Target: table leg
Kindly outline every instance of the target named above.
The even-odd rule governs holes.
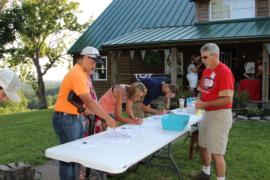
[[[168,146],[168,155],[170,159],[173,164],[173,165],[175,168],[177,172],[178,178],[179,180],[183,179],[181,175],[180,169],[177,164],[173,157],[172,153],[171,142]]]
[[[97,179],[100,180],[107,180],[107,173],[106,172],[98,171],[97,174]]]
[[[85,178],[86,180],[88,179],[90,180],[91,178],[90,176],[96,177],[97,179],[98,180],[107,180],[107,173],[102,171],[94,170],[90,168],[86,168]]]
[[[80,164],[74,163],[75,171],[75,173],[74,177],[75,175],[75,180],[79,180],[80,178],[79,179],[80,175]]]
[[[198,130],[197,130],[193,132],[192,132],[191,136],[191,140],[189,150],[189,158],[191,161],[194,153],[194,149],[196,145],[196,152],[198,149]]]
[[[95,118],[91,118],[88,114],[88,116],[86,116],[89,120],[88,134],[89,136],[94,134],[95,132]],[[90,176],[90,168],[86,168],[85,177],[85,178],[89,178]]]

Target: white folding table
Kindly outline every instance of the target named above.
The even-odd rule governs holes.
[[[77,143],[82,143],[91,140],[95,141],[95,138],[99,138],[104,135],[105,131],[91,136],[60,145],[46,149],[45,153],[46,157],[66,162],[72,162],[77,163],[89,168],[97,170],[103,172],[116,174],[125,172],[128,168],[144,159],[169,144],[169,149],[172,142],[181,137],[190,131],[191,131],[191,126],[195,124],[202,119],[202,115],[190,115],[190,119],[188,125],[183,131],[163,130],[160,123],[160,127],[144,127],[142,131],[134,137],[131,138],[127,144],[111,144],[111,143],[95,146],[88,148],[79,148]],[[146,118],[145,117],[144,122],[157,121],[161,121],[155,115],[150,117]],[[178,173],[180,179],[180,172],[178,167],[172,157],[170,157]],[[187,114],[178,109],[171,111],[176,114]],[[106,180],[106,174],[102,177]],[[124,126],[120,126],[119,128]]]

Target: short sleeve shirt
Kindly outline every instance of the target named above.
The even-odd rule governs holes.
[[[150,77],[152,78],[147,78],[139,80],[145,85],[146,89],[147,87],[147,92],[144,98],[143,103],[145,106],[149,105],[151,101],[163,95],[162,88],[162,84],[163,82],[170,83],[170,80],[166,78],[162,77]]]
[[[76,64],[67,74],[64,78],[60,87],[57,100],[55,106],[55,111],[63,112],[73,114],[80,114],[77,112],[77,108],[68,101],[68,95],[70,91],[74,91],[77,96],[78,94],[78,96],[83,94],[90,93],[89,86],[89,82],[87,74],[82,68],[80,65]]]
[[[205,69],[202,76],[202,80],[200,82],[198,89],[201,93],[201,100],[206,102],[208,101],[212,101],[225,96],[233,97],[234,89],[234,78],[232,73],[230,69],[224,64],[220,62],[216,68],[214,69],[209,68]],[[232,108],[232,103],[230,103],[223,106],[217,106],[209,107],[205,110],[211,111],[209,110],[214,110],[227,109]]]

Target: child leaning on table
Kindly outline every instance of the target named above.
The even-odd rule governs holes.
[[[135,102],[142,101],[147,91],[146,87],[141,83],[139,82],[135,82],[130,85],[125,84],[121,84],[115,85],[108,90],[102,96],[99,101],[100,106],[108,113],[115,117],[116,120],[121,122],[135,124],[140,124],[142,123],[142,119],[135,117],[132,110],[132,106],[133,102]],[[122,104],[126,102],[126,111],[128,115],[128,118],[122,116]]]

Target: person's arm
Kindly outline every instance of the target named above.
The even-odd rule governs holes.
[[[197,96],[198,101],[201,97],[201,95],[200,88],[197,89],[199,92]]]
[[[129,117],[133,119],[134,118],[135,118],[134,114],[133,113],[132,107],[133,103],[131,100],[127,99],[126,106],[126,111]]]
[[[86,93],[88,94],[83,94],[79,95],[80,98],[88,109],[92,112],[100,117],[105,120],[108,126],[111,127],[116,127],[117,124],[116,124],[115,120],[111,118],[109,114],[103,110],[103,108],[96,102],[98,101],[93,100],[90,95],[90,93]]]
[[[196,68],[199,69],[203,64],[204,63],[200,63],[199,66],[198,64]]]
[[[168,110],[160,110],[154,109],[149,106],[147,106],[142,103],[140,105],[140,109],[141,109],[145,112],[151,113],[154,114],[159,114],[160,115],[168,113]]]
[[[248,79],[252,79],[248,74],[244,73],[243,76]]]
[[[85,109],[83,113],[85,115],[89,115],[94,113],[92,112],[91,111],[91,110],[87,108],[85,104],[83,104],[84,109]],[[93,99],[93,98],[90,94],[90,98],[95,101],[97,100]]]
[[[257,72],[255,76],[255,78],[257,78],[262,74],[259,72]]]
[[[123,96],[123,92],[120,90],[115,89],[114,94],[116,98],[116,99],[115,116],[116,120],[126,123],[139,124],[141,124],[141,120],[140,122],[137,118],[126,118],[122,117],[121,112],[122,114],[122,108]]]
[[[164,108],[167,110],[169,110],[170,106],[170,96],[164,96],[163,100],[164,104]]]
[[[233,99],[232,97],[226,96],[222,96],[224,97],[220,97],[217,99],[212,101],[208,101],[206,102],[202,101],[199,99],[196,103],[195,105],[197,109],[207,109],[205,108],[216,106],[214,107],[219,106],[225,106],[227,104],[232,103]]]
[[[259,77],[262,75],[262,66],[261,65],[257,67],[257,72],[255,76],[256,77],[258,78]]]
[[[84,105],[83,106],[85,109],[83,113],[85,115],[89,115],[93,113]]]
[[[133,124],[140,124],[144,121],[142,119],[134,116],[132,108],[133,103],[134,102],[128,99],[126,105],[126,111],[129,117],[133,120]]]
[[[195,66],[191,67],[192,72],[196,73],[198,70],[198,68],[194,65]]]

